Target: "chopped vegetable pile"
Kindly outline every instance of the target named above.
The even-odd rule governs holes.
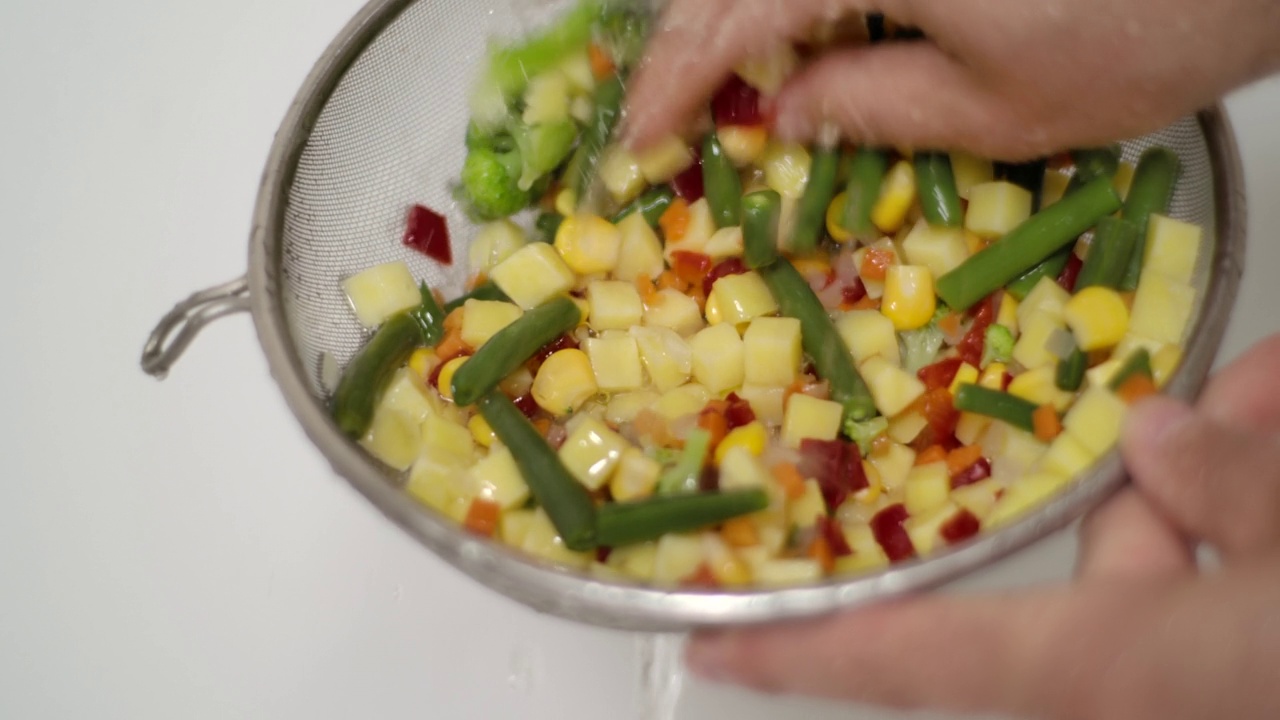
[[[1168,149],[1149,149],[1134,166],[1122,161],[1119,147],[1090,148],[1015,166],[954,152],[788,144],[772,138],[760,105],[805,59],[798,48],[751,60],[715,95],[700,135],[669,138],[637,156],[615,143],[626,77],[642,51],[651,18],[628,4],[585,0],[541,34],[491,50],[471,98],[472,114],[456,196],[480,227],[468,249],[470,292],[448,302],[395,261],[347,278],[342,288],[372,339],[347,367],[331,403],[337,425],[383,464],[407,474],[406,491],[474,532],[556,564],[662,586],[785,586],[867,571],[919,557],[1009,523],[1053,497],[1114,444],[1128,405],[1160,389],[1180,362],[1180,346],[1197,297],[1191,281],[1203,243],[1203,229],[1168,216],[1180,166]],[[421,207],[412,209],[404,243],[447,265],[453,259],[442,216]]]

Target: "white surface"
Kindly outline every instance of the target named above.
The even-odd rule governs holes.
[[[641,718],[637,639],[538,617],[477,587],[411,543],[337,479],[295,426],[267,373],[247,315],[224,321],[205,332],[166,384],[142,376],[136,355],[153,322],[188,292],[238,276],[244,269],[247,228],[259,174],[277,123],[314,59],[359,5],[359,0],[186,3],[7,0],[0,12],[0,212],[6,223],[0,291],[0,395],[6,403],[0,514],[0,716],[7,718],[484,718]],[[1280,288],[1263,273],[1280,265],[1273,229],[1280,224],[1280,81],[1235,96],[1230,106],[1241,137],[1252,203],[1251,268],[1224,354],[1232,356],[1275,328]],[[882,714],[777,700],[685,682],[677,718],[890,717]],[[1067,575],[1072,541],[1063,536],[999,569],[995,582],[1022,582]]]

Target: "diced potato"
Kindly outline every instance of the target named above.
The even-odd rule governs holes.
[[[1063,198],[1070,181],[1070,176],[1055,169],[1047,169],[1044,178],[1041,205],[1042,210],[1054,204]]]
[[[525,106],[522,118],[525,124],[531,126],[544,123],[564,121],[569,118],[570,79],[562,72],[544,72],[531,77],[524,96]]]
[[[953,490],[951,494],[951,499],[957,506],[968,510],[980,520],[985,520],[990,514],[994,508],[999,494],[1004,487],[992,477],[982,481]]]
[[[667,288],[657,292],[654,297],[647,302],[642,321],[645,326],[668,328],[686,338],[702,329],[705,325],[701,311],[694,299],[672,288]]]
[[[1094,454],[1100,456],[1109,450],[1118,438],[1127,409],[1123,401],[1105,387],[1094,387],[1085,391],[1065,417],[1063,424],[1066,431]]]
[[[648,389],[616,394],[610,398],[605,411],[605,420],[613,425],[619,425],[633,421],[640,412],[650,407],[660,396],[655,392]]]
[[[414,462],[420,453],[421,439],[418,424],[415,420],[401,413],[387,409],[384,404],[375,411],[370,427],[360,442],[362,447],[381,462],[398,471],[407,470]]]
[[[744,238],[741,226],[729,226],[715,231],[702,248],[702,252],[714,261],[718,261],[733,257],[741,257],[744,252]]]
[[[788,143],[770,142],[764,151],[759,161],[759,166],[763,169],[766,183],[770,188],[782,196],[797,199],[802,197],[808,182],[812,159],[809,153],[804,146],[796,143]]]
[[[661,464],[633,446],[623,450],[616,469],[609,484],[612,496],[615,501],[622,502],[641,499],[652,495],[662,472]]]
[[[516,509],[502,513],[499,520],[498,531],[498,537],[503,543],[517,548],[521,546],[525,537],[535,518],[535,511],[531,509]]]
[[[1071,405],[1075,394],[1058,389],[1056,382],[1057,367],[1051,364],[1026,371],[1014,377],[1008,388],[1008,393],[1038,405],[1050,404],[1060,411],[1064,411]]]
[[[667,241],[664,250],[664,259],[669,263],[673,262],[674,254],[679,251],[705,253],[708,245],[718,229],[707,199],[703,197],[688,206],[689,218],[685,233],[678,242]]]
[[[455,467],[439,464],[425,456],[418,459],[411,468],[405,490],[409,495],[422,504],[450,517],[454,514],[456,506],[460,504],[466,506],[470,502],[465,496],[467,491],[461,479],[466,476]]]
[[[904,482],[905,496],[904,501],[908,513],[914,516],[926,514],[946,504],[950,493],[950,477],[947,462],[935,462],[911,468]]]
[[[502,380],[499,384],[499,389],[506,393],[512,397],[519,397],[523,395],[527,395],[531,390],[534,379],[532,372],[526,366],[522,366]]]
[[[742,167],[752,164],[762,155],[767,145],[769,136],[767,131],[764,127],[736,126],[724,126],[717,129],[718,137],[725,154],[737,167]]]
[[[927,418],[919,412],[903,412],[889,421],[888,436],[896,442],[907,444],[915,440],[928,424]]]
[[[644,581],[652,581],[656,564],[657,548],[657,543],[652,542],[613,549],[609,556],[607,565],[632,578]]]
[[[653,582],[658,585],[675,585],[692,575],[704,561],[704,545],[699,535],[687,535],[667,534],[658,539],[654,563]]]
[[[624,451],[632,447],[627,440],[594,418],[584,418],[572,430],[559,450],[559,457],[571,474],[590,490],[598,490],[606,483],[621,460]]]
[[[915,451],[903,444],[895,442],[888,450],[882,453],[873,453],[868,459],[871,465],[876,469],[880,476],[880,480],[885,490],[892,491],[904,487],[912,471],[916,456]]]
[[[724,490],[745,489],[769,486],[771,475],[756,453],[743,446],[735,446],[724,453],[719,463],[719,474],[720,488]]]
[[[607,393],[632,391],[644,386],[644,375],[637,343],[633,337],[624,333],[613,335],[587,339],[583,346],[590,360],[598,390]]]
[[[719,393],[741,386],[745,377],[745,353],[742,339],[731,325],[723,324],[707,328],[699,332],[690,340],[689,345],[692,351],[692,368],[694,378],[711,392]]]
[[[722,277],[716,281],[708,298],[708,308],[713,302],[719,310],[719,321],[712,319],[708,310],[708,320],[713,323],[721,322],[736,326],[754,320],[755,318],[774,314],[778,312],[778,306],[771,292],[761,276],[756,271]]]
[[[993,362],[983,369],[979,377],[978,382],[979,386],[994,390],[1004,390],[1004,376],[1009,368],[1003,363]]]
[[[1151,361],[1154,381],[1158,387],[1163,387],[1171,378],[1181,363],[1182,357],[1182,350],[1178,345],[1170,344],[1163,347],[1153,355]]]
[[[1162,274],[1143,272],[1132,306],[1129,328],[1132,333],[1157,341],[1176,344],[1180,342],[1185,332],[1195,304],[1196,290],[1185,283],[1171,280]]]
[[[871,392],[877,408],[884,416],[891,417],[899,414],[924,394],[927,388],[915,375],[907,372],[879,356],[874,356],[861,364],[861,373]]]
[[[689,344],[673,330],[663,327],[643,327],[635,326],[630,329],[630,336],[635,339],[640,356],[652,382],[659,391],[665,392],[680,386],[687,382],[692,372],[693,355]]]
[[[554,415],[566,415],[575,411],[599,391],[590,359],[586,353],[578,349],[565,349],[553,353],[540,367],[532,385],[531,393],[535,401],[541,408]]]
[[[656,278],[663,272],[665,265],[662,245],[656,233],[639,212],[627,216],[618,225],[618,229],[621,234],[621,242],[618,259],[613,274],[616,279],[627,282],[633,282],[640,277]]]
[[[989,448],[985,442],[981,445],[994,462],[1002,463],[1016,474],[1024,473],[1037,463],[1047,450],[1047,445],[1030,433],[1014,427],[1005,425],[1006,431],[1001,448],[998,452],[993,446]]]
[[[1102,363],[1090,369],[1086,373],[1086,379],[1088,387],[1104,387],[1108,385],[1111,379],[1120,369],[1124,363],[1123,358],[1126,356],[1114,356],[1113,358]]]
[[[645,180],[652,186],[667,182],[694,164],[695,158],[686,142],[678,136],[672,135],[659,140],[651,147],[638,155],[636,159]]]
[[[876,310],[855,310],[844,313],[836,322],[838,332],[853,356],[856,363],[860,365],[873,356],[880,356],[894,365],[900,365],[900,350],[893,322]]]
[[[470,475],[473,483],[472,492],[474,496],[497,504],[504,510],[509,510],[523,505],[529,497],[529,490],[510,451],[505,448],[500,447],[494,449],[471,468]]]
[[[619,229],[604,218],[589,214],[575,214],[564,219],[556,233],[554,245],[568,268],[579,274],[586,275],[610,272],[616,267],[621,251],[622,235]]]
[[[580,569],[588,566],[594,558],[592,554],[580,553],[569,550],[559,536],[544,509],[538,507],[524,534],[521,545],[521,551],[555,564]]]
[[[1140,336],[1129,332],[1114,349],[1111,354],[1113,359],[1121,360],[1127,358],[1133,353],[1140,349],[1146,349],[1153,358],[1162,349],[1172,345]]]
[[[1065,477],[1071,478],[1084,471],[1098,456],[1069,433],[1063,433],[1053,441],[1035,468]]]
[[[802,356],[801,325],[798,319],[784,317],[756,317],[743,335],[745,358],[745,383],[769,386],[789,386],[799,375]]]
[[[1041,279],[1019,305],[1016,311],[1019,325],[1025,326],[1030,316],[1036,314],[1044,314],[1057,319],[1061,318],[1064,309],[1071,296],[1052,278],[1045,277]]]
[[[560,64],[558,70],[568,79],[571,94],[585,95],[590,93],[595,87],[595,80],[590,63],[589,53],[585,50],[573,53]]]
[[[913,265],[894,265],[888,269],[885,285],[882,308],[882,313],[891,320],[897,330],[904,331],[919,329],[930,322],[936,310],[936,300],[933,277],[927,267]]]
[[[994,169],[992,161],[964,152],[950,152],[950,158],[958,194],[963,199],[970,199],[972,187],[994,182]]]
[[[604,152],[600,162],[598,173],[605,188],[616,203],[623,206],[636,198],[646,188],[646,182],[636,157],[620,146],[612,146]]]
[[[474,440],[469,430],[461,425],[432,414],[424,420],[421,426],[421,454],[439,465],[461,468],[471,465],[474,457]]]
[[[587,295],[590,306],[589,325],[594,331],[615,330],[626,330],[640,323],[644,310],[643,304],[638,291],[632,283],[619,281],[593,281],[587,285]]]
[[[420,289],[408,268],[403,262],[396,261],[370,267],[344,280],[342,286],[357,318],[366,328],[374,328],[390,317],[404,310],[415,307],[421,303]]]
[[[870,526],[861,523],[844,525],[843,530],[846,542],[854,554],[837,559],[835,573],[840,574],[858,573],[886,566],[890,563],[887,557],[875,538]]]
[[[964,230],[932,226],[922,218],[915,225],[902,243],[903,253],[908,263],[926,267],[936,277],[941,277],[962,264],[968,258],[969,254]]]
[[[884,234],[895,234],[904,224],[909,212],[916,202],[917,196],[917,184],[913,164],[907,160],[900,160],[891,167],[883,180],[879,197],[871,213],[873,224]]]
[[[1113,177],[1113,187],[1120,196],[1122,200],[1126,200],[1129,192],[1131,188],[1136,168],[1134,164],[1127,162],[1122,162],[1118,165],[1116,174]]]
[[[840,430],[843,409],[840,404],[826,400],[822,400],[796,392],[787,401],[781,435],[785,444],[790,447],[799,447],[803,439],[811,439],[828,441],[836,438]]]
[[[758,420],[770,426],[778,426],[782,424],[784,417],[784,400],[787,388],[779,386],[760,386],[747,383],[738,391],[738,395],[749,403]]]
[[[704,548],[704,562],[714,578],[723,586],[741,586],[750,583],[752,578],[751,571],[745,562],[739,558],[732,548],[717,534],[708,532],[701,535]]]
[[[492,269],[490,278],[510,299],[525,310],[535,308],[553,297],[568,292],[576,282],[575,274],[565,263],[554,247],[545,243],[532,243],[522,247]]]
[[[413,424],[415,429],[426,417],[435,413],[435,408],[423,380],[407,368],[401,368],[394,373],[379,403],[379,410],[396,412],[408,418]]]
[[[1203,237],[1203,228],[1199,225],[1173,219],[1164,215],[1154,214],[1150,217],[1142,274],[1159,273],[1174,281],[1190,285],[1193,279]]]
[[[523,230],[512,221],[506,219],[484,224],[468,247],[468,258],[472,273],[487,273],[496,265],[500,263],[526,244],[526,238]]]
[[[1051,498],[1070,481],[1065,478],[1049,473],[1040,473],[1020,479],[1007,488],[984,523],[987,528],[993,528],[1013,522]]]
[[[817,582],[823,578],[823,570],[821,565],[817,560],[803,559],[773,559],[767,560],[752,568],[756,580],[762,587],[790,587]]]
[[[652,410],[669,421],[700,412],[711,398],[711,394],[706,387],[697,383],[690,383],[664,393],[653,406]]]
[[[788,515],[788,522],[791,526],[803,529],[813,527],[819,518],[827,516],[827,510],[820,486],[815,480],[809,479],[804,482],[804,492],[800,497],[790,501],[787,509]]]
[[[468,346],[478,349],[500,331],[521,317],[523,312],[519,306],[508,302],[470,299],[465,302],[461,335],[462,339]]]
[[[958,440],[965,445],[971,445],[975,444],[990,424],[991,418],[973,413],[962,412],[959,417],[955,434]]]
[[[739,64],[735,69],[736,74],[745,82],[765,96],[774,96],[792,75],[801,62],[799,56],[790,42],[783,42],[766,52],[753,54]]]
[[[1065,330],[1066,326],[1059,318],[1046,312],[1040,312],[1027,316],[1022,323],[1022,333],[1014,347],[1012,358],[1028,369],[1054,365],[1058,360],[1048,347],[1049,340],[1057,330]]]
[[[1027,220],[1031,216],[1032,196],[1030,192],[1019,186],[1009,182],[1002,181],[981,184],[973,187],[970,192],[969,203],[965,219],[965,228],[981,237],[994,239],[1004,236]]]
[[[1074,333],[1078,347],[1087,352],[1115,347],[1123,338],[1128,329],[1129,321],[1128,309],[1124,301],[1116,291],[1106,287],[1094,286],[1079,290],[1064,307],[1063,318]]]
[[[960,508],[952,502],[944,502],[943,504],[927,513],[912,516],[904,522],[904,528],[907,532],[917,553],[924,555],[932,552],[944,543],[941,534],[942,527],[960,512]]]

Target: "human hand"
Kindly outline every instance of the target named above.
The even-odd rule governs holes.
[[[1134,484],[1096,512],[1084,523],[1077,581],[1069,585],[978,596],[922,596],[816,621],[696,635],[687,650],[687,661],[697,675],[768,691],[817,695],[896,707],[1009,713],[1021,717],[1075,719],[1280,718],[1280,394],[1280,337],[1265,340],[1211,379],[1194,410],[1174,400],[1156,397],[1134,406],[1121,445]],[[1192,546],[1207,542],[1223,556],[1224,568],[1211,572],[1197,568]]]
[[[687,124],[732,71],[751,54],[805,37],[818,22],[876,8],[897,23],[921,28],[931,41],[842,48],[826,51],[784,87],[774,103],[777,135],[800,141],[812,140],[826,121],[836,124],[853,141],[881,145],[963,150],[1002,160],[1023,160],[1074,147],[1095,146],[1153,131],[1280,67],[1280,46],[1273,37],[1280,20],[1278,0],[1051,0],[975,0],[969,3],[929,0],[670,0],[629,91],[626,143],[639,148]]]

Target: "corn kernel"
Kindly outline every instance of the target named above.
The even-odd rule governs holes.
[[[1064,307],[1064,319],[1075,335],[1078,346],[1086,352],[1114,347],[1124,338],[1129,326],[1129,313],[1124,301],[1117,292],[1109,288],[1093,286],[1078,291]]]
[[[452,380],[457,371],[469,358],[464,356],[452,359],[443,366],[437,377],[437,389],[439,393],[444,399],[452,401],[453,395]]]
[[[538,405],[551,414],[559,416],[574,412],[584,403],[597,394],[598,389],[591,363],[586,353],[577,349],[565,349],[552,354],[540,367],[534,380],[531,392]]]
[[[643,371],[637,341],[631,336],[624,333],[610,333],[609,336],[592,338],[585,341],[584,348],[590,360],[598,389],[607,393],[635,390],[641,387],[644,383]]]
[[[744,448],[756,456],[763,454],[767,440],[767,431],[761,423],[753,422],[734,429],[728,433],[716,448],[714,457],[717,467],[721,464],[729,451],[736,447]]]
[[[825,217],[827,231],[836,242],[847,243],[854,239],[853,234],[843,227],[843,222],[848,194],[842,192],[837,195],[828,206]]]
[[[745,354],[742,340],[732,325],[720,324],[700,331],[688,342],[693,353],[692,366],[694,378],[711,392],[719,393],[741,386],[745,376]]]
[[[624,451],[632,447],[627,440],[594,418],[584,418],[569,434],[558,452],[560,458],[571,474],[590,490],[598,490],[606,483],[621,460]]]
[[[1169,380],[1180,365],[1182,358],[1182,349],[1176,345],[1170,344],[1163,347],[1152,356],[1153,379],[1158,387],[1163,387]]]
[[[764,127],[754,126],[726,126],[718,129],[717,134],[725,155],[738,167],[742,167],[752,164],[763,154],[768,142],[768,132]]]
[[[646,188],[646,182],[637,159],[625,149],[615,146],[605,152],[600,162],[598,174],[605,188],[616,203],[623,205],[637,197]]]
[[[970,384],[977,384],[979,379],[979,369],[966,362],[960,366],[952,383],[949,388],[949,392],[954,396],[958,391],[961,385]]]
[[[494,283],[514,302],[525,310],[535,308],[553,297],[568,292],[576,282],[576,277],[554,248],[544,243],[531,243],[522,247],[493,269],[490,276]]]
[[[695,162],[695,157],[684,140],[672,134],[660,140],[640,154],[636,158],[645,180],[652,186],[667,182],[691,166]]]
[[[923,327],[929,323],[936,310],[936,296],[934,290],[933,277],[927,267],[907,265],[897,265],[889,267],[885,282],[885,289],[882,311],[894,324],[895,328],[900,331],[914,330]]]
[[[880,195],[872,211],[872,220],[876,227],[886,234],[895,234],[903,225],[909,211],[916,201],[917,189],[914,168],[910,162],[903,160],[896,163],[888,172],[883,182]]]
[[[617,264],[623,238],[617,227],[602,217],[588,214],[579,214],[564,218],[556,234],[555,245],[567,266],[578,274],[587,275],[612,271]]]
[[[1001,301],[999,310],[997,314],[996,323],[1005,327],[1016,336],[1019,332],[1018,313],[1019,303],[1010,293],[1004,293],[1001,297]]]
[[[781,196],[796,199],[801,198],[807,185],[812,161],[810,154],[802,145],[794,143],[786,143],[770,142],[761,157],[759,163],[763,170],[766,184]]]
[[[834,402],[815,398],[796,392],[787,401],[782,430],[782,439],[788,447],[799,447],[803,439],[834,440],[839,433],[843,412],[842,406]]]
[[[977,383],[983,387],[994,390],[1004,390],[1004,376],[1007,372],[1007,366],[1003,363],[990,363],[982,372]]]
[[[794,382],[799,373],[802,356],[801,324],[799,320],[792,318],[759,317],[752,321],[743,336],[745,359],[745,383],[770,386],[786,386]]]
[[[468,427],[476,443],[481,446],[486,448],[491,447],[496,438],[495,433],[482,415],[476,413],[468,422]]]
[[[366,328],[373,328],[397,313],[416,306],[421,302],[420,290],[408,268],[403,262],[396,261],[371,267],[343,280],[342,286],[357,318]]]
[[[470,299],[465,302],[461,334],[461,338],[468,346],[478,349],[500,331],[521,317],[523,312],[519,306],[508,302]]]
[[[434,350],[429,348],[419,348],[413,352],[408,363],[409,369],[418,377],[425,380],[435,368],[439,364],[439,360]]]

